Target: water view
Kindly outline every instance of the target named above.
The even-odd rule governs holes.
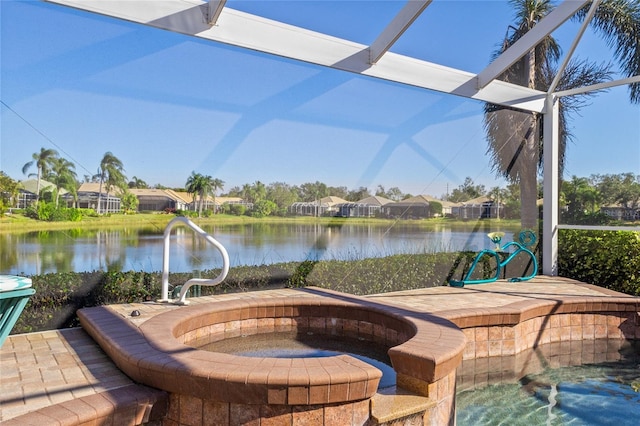
[[[479,229],[470,225],[468,229],[453,229],[447,226],[426,229],[415,225],[396,224],[392,226],[381,225],[349,224],[337,226],[306,224],[265,224],[256,223],[247,225],[203,226],[204,230],[212,235],[226,247],[232,266],[255,265],[307,260],[346,260],[402,254],[430,253],[446,251],[475,250],[491,247],[486,233],[495,229]],[[0,273],[29,275],[59,272],[78,272],[100,270],[130,270],[150,272],[161,271],[163,251],[163,229],[154,227],[106,230],[88,230],[40,231],[15,234],[0,234]],[[171,233],[170,272],[189,272],[221,267],[220,255],[214,248],[195,236],[189,228],[177,227]],[[508,232],[502,243],[510,241],[511,236]]]

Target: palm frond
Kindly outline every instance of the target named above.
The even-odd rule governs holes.
[[[625,77],[640,76],[640,0],[603,0],[590,23],[613,51],[613,55]],[[640,83],[634,83],[629,86],[631,103],[640,103]],[[587,14],[588,8],[583,8],[576,15],[576,19],[583,20]]]

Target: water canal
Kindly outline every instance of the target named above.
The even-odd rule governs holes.
[[[255,224],[202,227],[225,246],[229,254],[231,266],[268,264],[293,261],[314,260],[347,260],[386,256],[394,254],[410,254],[483,249],[492,245],[485,234],[499,229],[480,229],[472,225],[464,229],[442,226],[429,229],[415,225],[396,224],[392,226],[359,224],[332,226],[308,224]],[[143,227],[111,230],[91,230],[39,231],[16,234],[0,234],[0,274],[40,274],[58,272],[78,272],[99,270],[140,271],[153,272],[162,270],[163,229]],[[198,238],[187,228],[178,227],[173,231],[170,258],[171,272],[188,272],[221,267],[221,261],[216,250]],[[502,242],[511,241],[509,232]]]

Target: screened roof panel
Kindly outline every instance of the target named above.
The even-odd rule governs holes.
[[[488,65],[491,59],[491,54],[502,40],[507,27],[510,23],[511,13],[507,3],[494,1],[434,1],[416,20],[390,50],[394,52],[423,60],[466,71],[477,73],[481,71],[481,64]],[[479,8],[485,12],[490,9],[491,22],[478,19]]]
[[[484,101],[535,111],[543,111],[545,93],[492,80],[491,76],[480,86],[474,73],[386,51],[393,44],[389,43],[380,52],[379,60],[372,61],[372,51],[368,45],[306,29],[226,7],[222,8],[214,23],[210,18],[213,13],[207,3],[179,1],[113,1],[87,2],[79,0],[50,0],[53,2],[197,37],[351,72]],[[396,17],[390,17],[393,29],[386,27],[382,35],[396,32],[400,39],[403,31],[396,24]],[[418,5],[426,5],[431,2],[411,2],[404,5],[401,13]],[[410,19],[400,25],[404,28],[414,20]],[[374,6],[378,2],[355,2]],[[414,12],[413,18],[420,12]]]
[[[405,2],[401,1],[358,1],[348,0],[344,1],[328,0],[287,0],[259,1],[227,0],[226,7],[287,24],[363,44],[370,45],[392,19],[402,8]]]

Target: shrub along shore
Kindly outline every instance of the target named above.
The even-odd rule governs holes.
[[[255,266],[233,267],[224,282],[217,287],[201,287],[201,295],[262,290],[274,288],[314,286],[359,295],[382,293],[445,285],[452,279],[461,279],[468,269],[476,254],[472,252],[452,253],[403,254],[377,258],[292,262]],[[13,330],[13,334],[78,326],[76,311],[81,308],[101,305],[152,301],[160,298],[161,272],[138,272],[93,271],[73,273],[54,273],[31,276],[35,292]],[[559,275],[633,295],[640,295],[640,231],[603,231],[559,230]],[[162,214],[143,214],[129,216],[117,215],[106,217],[84,219],[80,222],[40,222],[14,215],[0,218],[0,232],[19,233],[42,229],[115,228],[122,226],[156,226],[162,230],[174,216]],[[197,224],[288,223],[314,223],[337,225],[346,221],[350,223],[389,224],[390,220],[298,217],[292,218],[256,218],[220,215],[211,218],[193,219]],[[531,264],[524,258],[510,264],[503,278],[529,274]],[[478,223],[441,219],[410,222],[427,227],[444,223],[451,227],[472,228]],[[479,278],[495,276],[495,262],[492,257],[486,257],[476,269]],[[189,273],[171,273],[169,282],[178,287],[193,276]],[[219,269],[201,272],[202,278],[213,278],[219,274]],[[517,224],[500,220],[501,229],[517,229]],[[539,260],[541,251],[535,250]]]
[[[475,256],[475,252],[458,253],[410,254],[394,255],[382,258],[367,258],[356,260],[339,260],[290,262],[256,266],[239,266],[231,268],[224,282],[214,287],[203,286],[196,290],[202,295],[219,294],[282,288],[314,286],[357,295],[372,294],[444,285],[453,277],[459,278],[468,268]],[[77,273],[54,273],[31,276],[35,291],[12,333],[27,332],[78,326],[76,311],[82,307],[151,301],[161,299],[161,272],[113,272],[96,271]],[[194,276],[190,273],[171,273],[169,279],[171,292]],[[494,268],[488,256],[476,270],[479,276],[488,276]],[[507,276],[518,276],[530,266],[523,264],[509,264]],[[201,278],[214,278],[220,273],[219,269],[201,271]]]

